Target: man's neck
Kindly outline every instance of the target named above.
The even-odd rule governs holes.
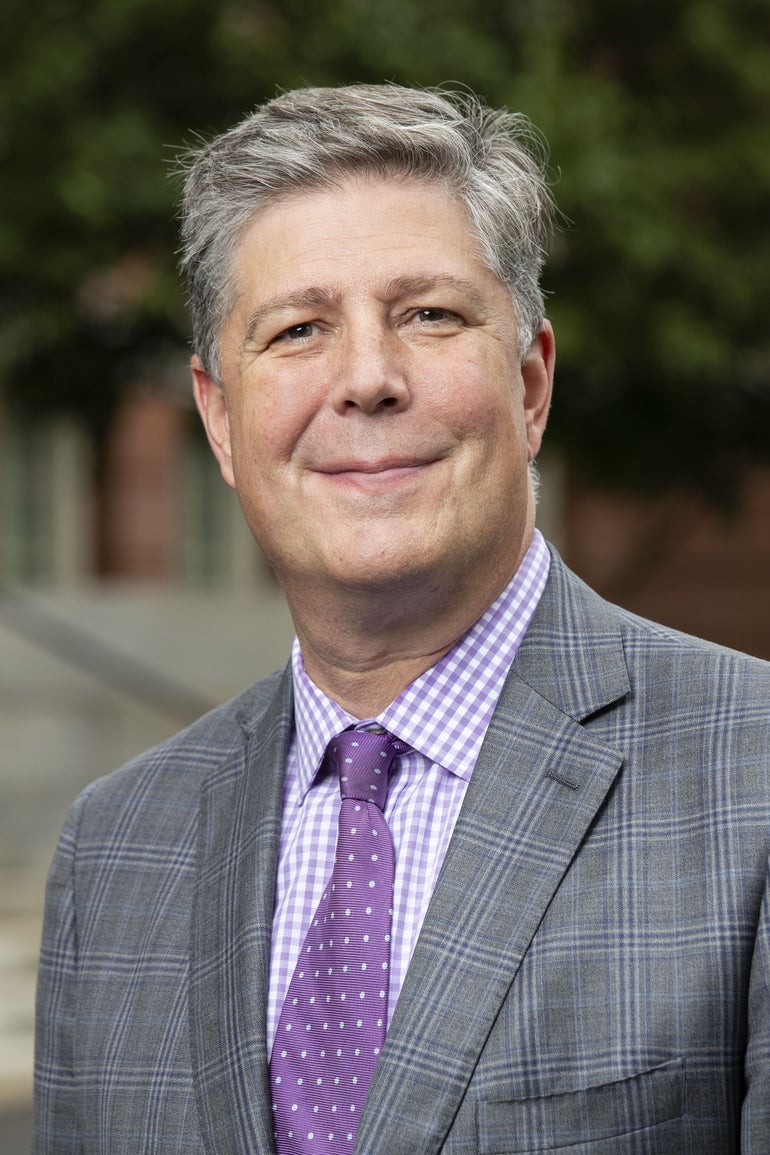
[[[439,589],[379,590],[375,596],[365,591],[347,591],[345,596],[299,599],[287,593],[308,676],[327,695],[355,718],[375,717],[412,682],[450,650],[501,593],[514,573],[505,573],[494,582],[475,582],[452,598]]]

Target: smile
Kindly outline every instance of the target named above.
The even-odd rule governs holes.
[[[367,492],[376,492],[393,488],[416,479],[421,476],[436,463],[436,459],[422,460],[392,460],[388,459],[375,462],[350,461],[337,463],[318,471],[334,484],[341,486],[351,486]]]

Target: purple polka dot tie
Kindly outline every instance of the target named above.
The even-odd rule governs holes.
[[[383,812],[387,796],[389,770],[394,758],[409,748],[386,732],[348,731],[333,738],[326,755],[339,775],[342,798],[333,871],[307,933],[280,1015],[270,1063],[276,1145],[279,1155],[353,1152],[360,1114],[386,1033],[394,868],[393,842]]]

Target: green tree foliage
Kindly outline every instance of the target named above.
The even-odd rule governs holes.
[[[4,61],[0,93],[0,373],[9,401],[40,413],[69,408],[97,426],[106,421],[124,384],[161,375],[179,360],[187,323],[174,265],[176,191],[167,174],[180,147],[224,128],[281,86],[389,80],[419,84],[460,83],[530,115],[550,139],[556,196],[566,217],[545,279],[559,347],[558,385],[550,438],[586,478],[637,490],[681,483],[727,500],[747,463],[767,457],[770,439],[770,339],[765,314],[770,295],[770,147],[770,0],[422,0],[235,0],[5,0],[0,31]]]

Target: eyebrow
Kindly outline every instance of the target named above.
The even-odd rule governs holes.
[[[274,314],[284,311],[326,308],[339,302],[339,293],[319,287],[310,287],[303,290],[276,296],[258,306],[250,313],[243,339],[243,344],[248,344],[262,323]]]
[[[438,289],[451,289],[458,290],[466,295],[478,310],[486,312],[489,308],[486,299],[473,282],[461,277],[450,274],[438,274],[421,276],[399,276],[388,281],[386,287],[386,296],[388,300],[396,300],[404,296],[433,292]]]

